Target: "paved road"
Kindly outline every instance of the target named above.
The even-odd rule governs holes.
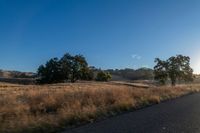
[[[106,120],[91,124],[86,125],[81,127],[66,131],[65,133],[200,133],[200,93],[189,95],[181,98],[166,102],[139,110],[125,114],[114,117]]]

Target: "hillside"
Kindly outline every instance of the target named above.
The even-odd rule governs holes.
[[[0,70],[0,82],[14,83],[21,84],[34,84],[36,76],[36,74],[31,72],[24,72],[14,71]]]
[[[12,71],[0,70],[0,78],[34,78],[36,74],[31,72],[26,72]]]
[[[108,72],[112,75],[112,80],[122,81],[135,80],[150,80],[154,79],[154,77],[153,70],[149,68],[140,68],[136,70],[128,68],[124,69],[114,69],[116,70],[111,69],[105,70]]]

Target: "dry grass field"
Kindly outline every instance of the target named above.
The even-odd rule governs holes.
[[[187,94],[199,91],[200,85],[185,85],[174,87],[154,87],[146,88],[133,86],[125,84],[105,83],[90,82],[88,83],[62,84],[48,85],[38,86],[40,85],[28,85],[0,84],[0,132],[3,133],[25,133],[38,132],[36,133],[56,132],[68,127],[82,123],[87,122],[92,122],[98,118],[101,118],[109,116],[114,115],[120,112],[131,109],[135,109],[151,104],[158,103],[164,100],[175,98]]]

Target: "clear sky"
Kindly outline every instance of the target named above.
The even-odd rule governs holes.
[[[165,59],[170,56],[178,54],[182,54],[190,56],[192,65],[196,73],[200,71],[200,0],[0,0],[0,69],[27,71],[31,71],[35,72],[38,66],[44,63],[51,57],[60,57],[66,52],[73,54],[83,54],[88,60],[89,64],[103,69],[110,68],[123,68],[154,67],[154,57],[158,57]]]

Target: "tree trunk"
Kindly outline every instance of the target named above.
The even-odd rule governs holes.
[[[171,85],[174,86],[176,85],[176,79],[171,79]]]

